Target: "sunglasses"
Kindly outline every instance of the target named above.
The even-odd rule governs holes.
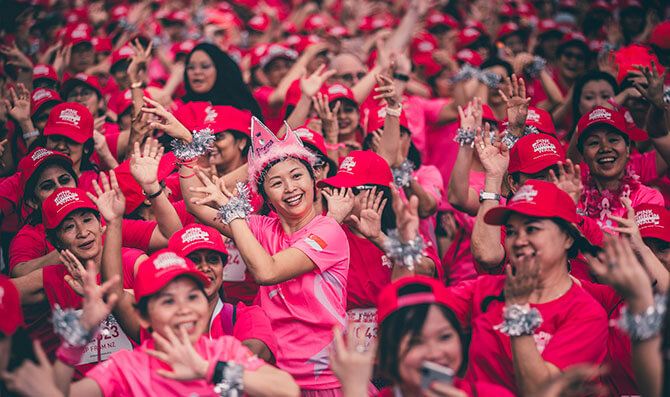
[[[358,80],[362,79],[365,75],[365,73],[363,72],[359,72],[357,73],[349,73],[338,75],[338,78],[348,82],[353,82],[355,78],[357,80]]]

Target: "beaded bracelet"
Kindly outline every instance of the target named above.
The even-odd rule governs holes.
[[[659,334],[663,326],[667,306],[666,293],[654,295],[654,303],[641,313],[633,315],[629,312],[628,307],[624,306],[621,311],[621,315],[617,325],[619,329],[629,334],[633,341],[645,341]]]
[[[246,219],[253,210],[249,197],[249,189],[245,184],[238,182],[236,186],[238,192],[237,196],[232,198],[228,203],[220,207],[215,219],[219,220],[226,225],[236,219]]]
[[[465,128],[458,128],[457,133],[458,134],[454,137],[454,141],[459,143],[461,147],[468,144],[472,147],[474,146],[474,140],[476,132],[473,130]]]
[[[185,143],[180,140],[173,140],[171,144],[173,149],[173,152],[177,158],[183,161],[193,159],[202,155],[208,152],[212,149],[212,144],[215,138],[210,128],[206,128],[193,133],[192,143]]]
[[[427,244],[418,233],[414,239],[404,243],[400,239],[398,228],[389,231],[386,239],[384,243],[385,252],[388,257],[402,266],[407,267],[409,271],[414,271],[414,265],[420,262]]]
[[[535,331],[543,322],[542,316],[537,308],[530,308],[529,304],[521,305],[514,304],[503,308],[503,322],[495,326],[493,328],[508,336],[515,337],[525,335],[533,335]]]

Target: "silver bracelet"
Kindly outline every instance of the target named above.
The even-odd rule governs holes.
[[[454,141],[459,143],[460,146],[469,145],[472,147],[474,146],[474,140],[476,132],[474,130],[463,128],[458,128],[456,137],[454,137]]]
[[[244,366],[229,361],[222,368],[220,376],[220,382],[215,385],[214,390],[220,397],[238,397],[242,396],[243,388],[243,378]]]
[[[220,207],[215,220],[219,220],[226,225],[236,219],[246,219],[253,210],[248,196],[249,194],[249,189],[245,184],[238,182],[236,186],[238,192],[237,196],[232,198],[228,203]]]
[[[173,140],[171,144],[174,153],[177,158],[183,161],[192,159],[200,156],[210,151],[215,138],[211,129],[207,128],[194,132],[193,135],[192,142],[188,143],[185,143],[180,140]]]
[[[520,138],[512,134],[509,130],[504,130],[504,135],[502,139],[502,143],[504,144],[510,149],[513,147]]]
[[[654,295],[654,303],[641,313],[633,315],[629,312],[628,307],[624,306],[621,311],[621,315],[617,323],[619,329],[629,334],[633,341],[645,341],[659,334],[663,326],[665,313],[666,313],[667,297],[665,293]]]
[[[493,328],[508,336],[513,337],[525,335],[533,335],[536,329],[542,324],[543,320],[541,314],[537,308],[530,308],[529,304],[523,305],[514,304],[503,308],[503,322]]]
[[[86,330],[80,321],[82,314],[82,310],[76,310],[72,308],[62,309],[57,303],[53,309],[52,320],[55,333],[60,336],[65,344],[70,347],[82,347],[88,344],[96,335],[99,329],[99,326],[91,330]]]
[[[33,130],[35,131],[27,132],[22,135],[23,139],[28,139],[39,136],[40,134],[41,133],[37,130]]]
[[[663,99],[665,103],[670,103],[670,86],[666,85],[664,89],[664,92]]]
[[[391,108],[387,106],[385,108],[386,115],[392,116],[395,117],[400,117],[400,116],[402,113],[402,107],[400,104],[398,108]]]
[[[414,163],[405,158],[399,167],[392,167],[391,170],[393,176],[394,184],[398,187],[407,187],[410,185],[413,178],[412,173],[414,170]]]
[[[539,76],[541,72],[545,69],[546,65],[546,60],[541,57],[537,55],[533,57],[533,61],[524,67],[524,72],[530,77],[535,77]]]
[[[412,271],[414,270],[414,265],[420,262],[424,251],[427,246],[425,242],[421,236],[418,233],[415,238],[405,243],[401,242],[398,229],[393,229],[388,232],[387,238],[384,242],[385,253],[391,259]]]

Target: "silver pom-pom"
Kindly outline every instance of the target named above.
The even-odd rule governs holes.
[[[468,144],[472,147],[474,145],[475,131],[470,129],[462,128],[458,128],[457,133],[458,134],[454,137],[454,141],[459,143],[461,147]]]
[[[415,264],[420,262],[427,244],[419,234],[412,240],[406,243],[402,243],[397,229],[393,229],[388,232],[387,238],[384,242],[384,246],[386,254],[389,258],[402,265],[408,268],[408,270],[413,271]]]
[[[177,158],[183,161],[193,159],[209,152],[212,148],[212,144],[215,139],[215,137],[211,129],[206,128],[195,132],[193,134],[192,142],[188,143],[181,142],[180,140],[173,140],[171,144],[173,149],[173,152]]]
[[[670,103],[670,86],[665,86],[663,99],[665,103]]]
[[[619,329],[629,334],[633,341],[643,341],[651,338],[659,334],[663,326],[665,314],[667,309],[667,299],[666,294],[660,294],[654,296],[654,304],[648,307],[644,312],[634,315],[629,312],[626,305],[622,308],[617,325]]]
[[[243,378],[244,366],[231,362],[227,362],[223,368],[220,382],[215,385],[214,391],[221,397],[238,397],[242,396],[243,386]]]
[[[510,149],[514,146],[520,137],[518,137],[512,134],[509,130],[505,130],[504,132],[504,136],[502,139],[502,143],[504,144]]]
[[[546,60],[541,57],[537,55],[533,57],[533,61],[524,68],[524,71],[528,77],[535,77],[539,76],[541,72],[545,69],[546,65]]]
[[[245,184],[238,182],[236,186],[238,192],[237,196],[232,198],[227,204],[219,208],[217,215],[216,220],[220,220],[223,224],[228,224],[236,219],[246,219],[253,210],[249,197],[249,189]]]
[[[500,324],[493,327],[502,333],[511,337],[526,335],[533,335],[536,329],[542,324],[543,320],[541,314],[537,308],[531,308],[527,305],[522,306],[518,305],[513,305],[504,307],[502,316],[504,321]]]
[[[608,54],[612,52],[617,51],[619,46],[616,44],[611,43],[607,41],[605,41],[602,46],[602,48],[598,54],[603,55]]]
[[[87,331],[81,323],[80,319],[83,311],[70,308],[63,310],[57,303],[53,309],[52,320],[54,329],[54,333],[60,335],[66,345],[73,347],[81,347],[87,345],[93,338],[97,331],[97,329]]]
[[[450,82],[453,83],[469,80],[478,76],[480,72],[480,70],[471,65],[467,63],[461,67],[457,73],[449,78]]]
[[[537,127],[533,126],[526,125],[524,131],[524,136],[532,134],[537,134],[541,133],[539,129]]]
[[[408,187],[413,179],[412,173],[414,170],[414,163],[407,159],[404,159],[400,166],[391,168],[391,171],[393,176],[394,184],[398,187]]]
[[[492,89],[494,89],[498,88],[500,81],[501,83],[502,78],[501,76],[493,72],[488,71],[490,72],[480,72],[477,77],[478,77],[479,81],[483,83],[487,86]]]

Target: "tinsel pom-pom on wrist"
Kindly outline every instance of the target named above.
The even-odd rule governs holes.
[[[454,141],[459,143],[460,146],[469,145],[473,148],[474,140],[476,133],[474,130],[465,128],[458,128],[457,133],[458,134],[454,137]]]
[[[533,335],[535,331],[543,322],[542,316],[537,308],[530,308],[529,304],[523,305],[515,305],[506,306],[503,310],[503,322],[493,328],[508,336],[515,337],[525,335]]]
[[[409,186],[413,178],[412,173],[414,170],[414,163],[407,159],[404,159],[400,166],[391,168],[392,173],[395,186],[403,188]]]
[[[223,224],[228,224],[236,219],[246,219],[253,210],[249,197],[249,189],[245,184],[238,182],[236,186],[237,187],[238,195],[234,197],[226,204],[219,208],[216,219],[220,220]]]
[[[206,128],[193,133],[192,143],[185,143],[180,140],[173,140],[171,144],[175,156],[182,161],[189,160],[198,157],[207,153],[212,149],[212,145],[215,139],[215,136],[209,128]]]
[[[80,319],[83,311],[70,308],[63,309],[57,304],[56,304],[53,311],[52,321],[54,329],[54,333],[58,334],[62,338],[65,345],[73,347],[79,347],[86,346],[98,332],[98,327],[87,331],[81,323]]]
[[[654,304],[650,306],[644,311],[638,314],[632,315],[626,306],[622,309],[617,325],[621,330],[629,334],[633,341],[642,341],[647,340],[659,334],[663,326],[665,314],[667,310],[667,294],[659,294],[654,297]]]
[[[391,259],[402,266],[407,267],[409,271],[414,271],[414,265],[420,262],[427,244],[419,234],[414,239],[405,243],[401,242],[398,229],[389,230],[386,240],[384,242],[385,254]]]
[[[243,388],[243,378],[244,368],[242,365],[230,361],[226,362],[218,362],[216,365],[214,377],[213,381],[215,385],[214,391],[221,397],[238,397],[242,396]]]

